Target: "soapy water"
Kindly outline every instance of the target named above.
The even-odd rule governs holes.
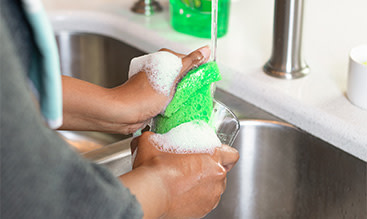
[[[172,129],[168,132],[164,134],[156,134],[150,136],[150,141],[156,146],[158,150],[165,152],[180,154],[199,153],[206,153],[213,154],[215,149],[216,148],[222,145],[220,140],[216,134],[214,129],[205,122],[200,120],[196,120],[190,122],[184,123]]]
[[[141,71],[145,72],[148,78],[149,82],[154,90],[167,96],[169,96],[173,85],[175,80],[178,76],[181,70],[182,66],[182,59],[169,52],[164,51],[160,51],[155,53],[149,54],[134,58],[131,60],[129,70],[129,78]]]

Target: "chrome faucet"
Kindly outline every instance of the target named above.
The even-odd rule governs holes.
[[[309,68],[303,59],[301,54],[303,13],[303,0],[275,0],[273,36],[273,45],[271,58],[263,67],[264,72],[272,76],[285,79],[293,79],[303,77],[309,73]]]

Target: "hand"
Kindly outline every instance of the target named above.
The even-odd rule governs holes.
[[[116,100],[123,95],[126,97],[119,99],[127,106],[128,112],[125,118],[121,117],[121,109],[120,111],[115,107],[116,111],[112,114],[116,118],[121,118],[121,123],[127,123],[132,124],[132,128],[138,124],[144,125],[146,121],[154,117],[163,111],[169,103],[174,95],[177,84],[186,74],[190,70],[208,61],[210,55],[210,51],[209,47],[203,47],[197,50],[196,50],[188,55],[179,54],[167,49],[159,50],[172,53],[182,59],[182,68],[179,74],[176,78],[171,89],[170,95],[167,96],[159,92],[152,87],[148,79],[146,72],[142,71],[130,78],[127,82],[120,86],[113,89]]]
[[[177,217],[184,218],[192,217],[197,218],[202,217],[216,207],[225,188],[226,182],[226,174],[233,166],[237,162],[239,155],[235,149],[225,145],[216,149],[213,155],[207,154],[175,154],[158,151],[148,138],[155,133],[149,132],[144,132],[143,135],[133,141],[132,146],[132,150],[138,149],[132,171],[120,177],[124,185],[128,187],[133,194],[135,194],[143,209],[145,218],[155,218],[162,217],[173,218]]]
[[[146,73],[142,71],[130,78],[127,82],[120,86],[110,89],[105,88],[83,81],[73,78],[63,76],[64,125],[59,129],[80,130],[88,130],[130,134],[141,128],[145,127],[150,119],[164,110],[172,98],[175,92],[176,85],[189,70],[206,62],[210,55],[210,51],[209,47],[203,47],[194,51],[188,55],[179,54],[166,49],[160,50],[173,53],[182,59],[182,68],[172,87],[172,91],[169,96],[160,93],[153,89],[148,80]]]

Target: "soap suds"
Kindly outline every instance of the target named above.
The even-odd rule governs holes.
[[[150,139],[160,151],[180,154],[195,153],[207,153],[212,154],[216,147],[221,147],[221,142],[212,127],[209,126],[206,122],[198,120],[184,123],[172,129],[168,132],[164,134],[156,134],[151,136]]]
[[[182,59],[169,52],[164,51],[160,51],[155,53],[149,54],[143,56],[137,57],[131,60],[129,71],[129,78],[141,71],[145,72],[152,87],[157,91],[169,97],[174,81],[178,76],[181,70],[182,66]]]

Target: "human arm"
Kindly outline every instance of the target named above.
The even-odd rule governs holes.
[[[144,213],[144,218],[157,218],[161,217],[174,218],[195,218],[202,217],[210,211],[218,204],[221,194],[225,191],[226,175],[237,161],[239,157],[238,153],[235,149],[225,145],[216,149],[212,155],[208,154],[175,154],[158,151],[148,138],[154,133],[148,132],[144,132],[142,136],[137,139],[133,142],[133,146],[138,148],[137,154],[132,171],[120,177],[121,181],[135,195],[142,206]]]
[[[151,85],[147,77],[146,72],[141,71],[129,79],[126,83],[114,88],[105,88],[92,84],[88,82],[65,76],[62,77],[63,89],[63,108],[64,123],[60,129],[75,130],[89,130],[120,133],[125,134],[133,133],[136,130],[145,126],[149,119],[155,116],[164,110],[174,94],[175,88],[180,79],[191,69],[206,62],[211,50],[207,47],[203,47],[187,55],[178,54],[166,49],[163,50],[173,53],[182,59],[182,68],[172,87],[172,91],[169,96],[163,94],[156,91]]]
[[[77,153],[54,131],[46,127],[38,109],[33,101],[26,77],[28,68],[19,61],[18,55],[13,48],[18,45],[13,39],[7,28],[0,31],[0,39],[4,46],[1,51],[5,54],[0,56],[1,67],[5,71],[0,71],[0,97],[1,103],[0,130],[1,174],[1,218],[50,218],[54,219],[77,218],[106,218],[110,219],[119,218],[142,218],[142,211],[140,205],[126,187],[122,186],[120,182],[106,169],[85,159]],[[28,51],[30,55],[35,53]],[[28,52],[21,49],[23,53]],[[0,23],[4,22],[0,18]]]

